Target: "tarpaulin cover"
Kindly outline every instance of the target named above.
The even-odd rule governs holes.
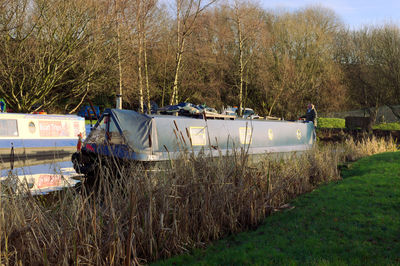
[[[141,114],[134,111],[129,110],[111,109],[112,113],[115,118],[117,123],[121,129],[124,136],[128,142],[128,145],[137,153],[145,153],[152,152],[153,149],[158,149],[157,130],[155,126],[155,123],[152,118],[144,114]]]

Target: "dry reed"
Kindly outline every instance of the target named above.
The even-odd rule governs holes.
[[[294,154],[284,159],[266,155],[256,163],[249,163],[247,152],[240,151],[228,157],[210,158],[204,155],[195,158],[187,154],[182,154],[182,158],[171,163],[172,167],[156,168],[144,168],[137,164],[117,166],[112,163],[112,171],[103,165],[99,167],[100,183],[93,190],[70,190],[47,196],[33,197],[28,194],[19,194],[7,193],[7,187],[2,186],[3,196],[0,201],[0,246],[1,264],[87,264],[91,265],[118,264],[142,264],[184,252],[194,247],[200,247],[227,234],[234,233],[255,227],[270,213],[279,209],[291,199],[302,193],[309,192],[320,184],[340,179],[337,166],[342,160],[352,160],[378,152],[395,150],[394,143],[372,138],[358,143],[350,140],[342,144],[315,148],[302,154]],[[115,177],[116,172],[120,172],[120,178]]]

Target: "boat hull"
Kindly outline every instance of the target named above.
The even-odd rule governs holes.
[[[96,160],[102,160],[106,158],[116,158],[125,161],[151,163],[179,159],[183,153],[190,153],[195,156],[202,154],[209,156],[224,156],[239,152],[244,152],[253,157],[268,154],[285,154],[305,151],[311,149],[315,141],[315,131],[312,123],[282,121],[246,120],[241,119],[235,120],[197,119],[185,117],[163,116],[158,115],[150,116],[127,110],[108,109],[104,113],[84,143],[82,153],[75,153],[73,157],[75,170],[86,174],[96,167],[92,167]]]
[[[85,122],[84,118],[72,115],[52,115],[30,114],[20,114],[4,113],[0,115],[0,162],[4,163],[16,160],[27,160],[51,158],[57,158],[69,156],[76,150],[78,140],[80,134],[83,139],[86,135],[85,130]],[[7,167],[2,164],[1,168]]]

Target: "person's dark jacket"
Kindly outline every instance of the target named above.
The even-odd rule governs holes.
[[[317,113],[315,109],[316,108],[311,108],[313,109],[308,109],[306,114],[303,116],[301,116],[301,118],[305,118],[307,123],[308,122],[310,121],[313,122],[313,123],[316,128],[317,124]]]

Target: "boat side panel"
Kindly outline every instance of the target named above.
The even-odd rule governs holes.
[[[169,151],[176,151],[184,148],[198,150],[211,146],[220,149],[232,149],[250,146],[251,148],[278,147],[312,145],[314,141],[313,136],[314,126],[310,123],[261,121],[243,120],[230,121],[226,120],[210,120],[206,121],[198,119],[175,119],[158,117],[154,119],[157,127],[159,143],[163,144],[157,152],[165,152],[164,144]],[[190,132],[192,128],[200,128],[204,128],[205,140],[204,145],[198,145],[191,147]]]
[[[151,117],[128,110],[110,112],[115,116],[118,127],[128,142],[119,146],[108,142],[104,135],[104,141],[96,142],[89,139],[85,142],[84,149],[107,156],[113,155],[122,158],[143,161],[158,161],[178,158],[183,150],[196,154],[205,153],[215,156],[228,154],[236,150],[244,149],[250,154],[258,154],[305,151],[311,148],[315,138],[314,127],[312,123],[290,122],[284,121],[246,120],[206,120],[182,117],[164,116],[155,116]],[[139,136],[133,140],[130,136]]]
[[[12,140],[21,139],[33,139],[31,140],[40,139],[44,140],[55,139],[71,139],[78,140],[78,134],[82,134],[83,139],[86,135],[85,120],[76,116],[67,116],[65,117],[57,115],[52,115],[48,116],[44,115],[34,115],[12,114],[0,114],[0,125],[5,126],[13,124],[14,120],[16,123],[16,128],[5,134],[0,134],[0,139],[4,140],[8,139]]]
[[[37,115],[4,113],[0,115],[0,131],[3,130],[0,134],[0,156],[3,160],[9,158],[11,151],[11,147],[14,147],[14,152],[16,155],[31,156],[43,156],[47,155],[51,156],[55,153],[64,152],[71,153],[76,150],[78,138],[78,134],[81,133],[83,138],[85,137],[85,119],[72,115]],[[8,126],[12,128],[3,128]]]

